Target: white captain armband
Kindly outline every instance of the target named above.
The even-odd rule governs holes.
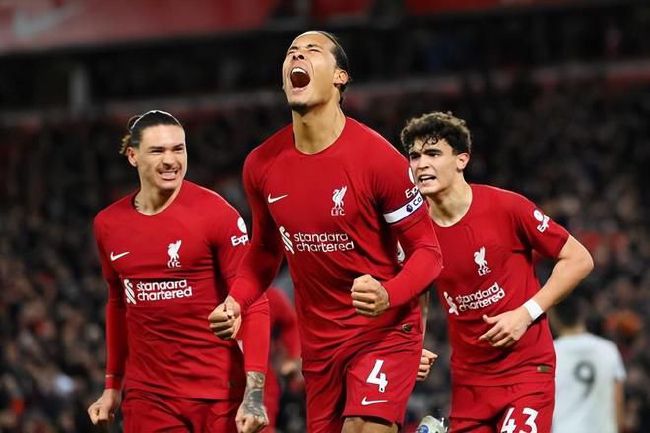
[[[387,223],[391,224],[396,223],[404,219],[410,215],[418,209],[424,202],[422,195],[418,192],[413,199],[403,206],[391,212],[384,214],[383,216]]]

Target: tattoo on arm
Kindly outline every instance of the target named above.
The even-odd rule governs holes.
[[[247,382],[242,404],[244,412],[245,413],[258,417],[266,418],[263,403],[263,394],[265,379],[265,374],[258,372],[247,372]]]

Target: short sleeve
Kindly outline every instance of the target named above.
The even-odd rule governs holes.
[[[512,193],[508,193],[509,206],[518,234],[527,245],[543,256],[549,258],[556,258],[569,237],[568,231],[549,217],[533,202],[518,194]]]

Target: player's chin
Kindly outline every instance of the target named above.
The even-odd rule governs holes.
[[[293,112],[296,112],[300,114],[303,114],[309,111],[310,106],[307,102],[302,99],[304,98],[288,98],[288,102],[289,106]]]
[[[432,182],[427,182],[426,184],[418,183],[418,188],[421,194],[425,196],[429,196],[434,195],[440,190],[439,186],[437,185],[432,184]]]
[[[162,191],[173,191],[177,189],[182,183],[183,177],[178,175],[172,179],[159,179],[157,183],[158,189]]]

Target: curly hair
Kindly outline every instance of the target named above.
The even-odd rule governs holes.
[[[463,153],[471,153],[471,134],[464,120],[454,116],[451,112],[432,112],[409,120],[401,132],[400,137],[402,145],[406,152],[409,152],[417,139],[423,139],[429,142],[435,143],[440,140],[445,140],[452,148],[456,154]]]

